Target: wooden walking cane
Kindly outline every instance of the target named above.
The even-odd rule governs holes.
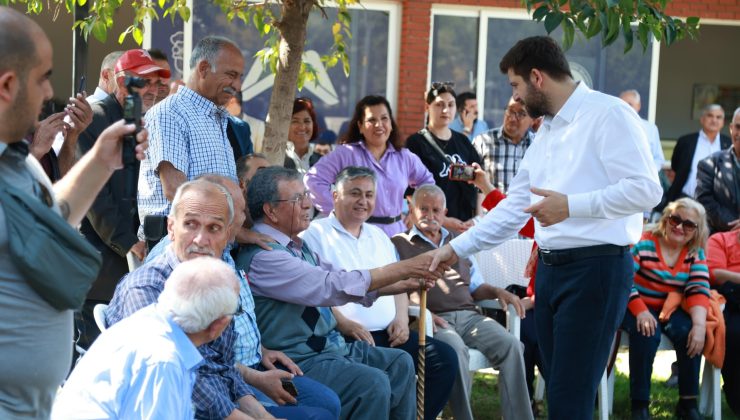
[[[425,378],[425,352],[426,336],[425,332],[426,326],[426,291],[423,280],[421,280],[420,295],[420,306],[418,340],[419,350],[417,368],[417,420],[424,420],[424,400]]]

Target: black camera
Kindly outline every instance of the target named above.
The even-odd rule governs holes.
[[[129,94],[124,98],[123,110],[123,114],[126,124],[135,124],[136,128],[135,132],[125,136],[123,140],[122,159],[124,166],[130,166],[136,163],[135,151],[136,143],[136,134],[141,130],[142,104],[141,98],[137,90],[146,86],[148,80],[141,78],[128,75],[125,79],[125,84]]]

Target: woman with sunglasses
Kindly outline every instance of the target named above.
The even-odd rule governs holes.
[[[426,106],[428,114],[428,123],[425,128],[409,137],[406,142],[408,149],[419,157],[429,171],[433,174],[435,182],[445,193],[448,211],[444,226],[459,233],[464,231],[472,226],[472,218],[476,216],[478,205],[478,193],[474,186],[465,181],[451,180],[449,176],[451,164],[465,165],[469,166],[475,163],[483,165],[482,159],[465,135],[449,128],[456,114],[456,98],[452,83],[448,82],[444,83],[434,82],[426,94]]]
[[[314,145],[313,141],[318,137],[319,129],[317,122],[317,117],[311,100],[307,98],[295,98],[289,131],[288,142],[286,148],[286,154],[284,162],[284,167],[297,170],[304,175],[322,156],[314,151]]]
[[[340,145],[311,168],[305,178],[305,183],[311,194],[315,206],[322,214],[329,214],[333,209],[332,186],[336,176],[342,169],[348,166],[368,167],[376,173],[376,203],[373,215],[366,221],[381,228],[389,237],[405,231],[406,227],[402,219],[402,212],[405,189],[434,183],[434,179],[419,158],[404,147],[388,100],[381,96],[371,95],[363,98],[357,104],[347,132],[339,141]]]
[[[676,352],[679,370],[679,402],[676,408],[676,417],[680,419],[700,419],[697,407],[700,363],[705,340],[707,308],[709,304],[709,276],[704,249],[707,236],[706,216],[703,206],[692,199],[683,198],[668,204],[655,228],[644,233],[641,239],[632,249],[636,271],[627,312],[621,326],[629,335],[630,394],[632,402],[632,419],[648,419],[652,366],[663,332],[671,340]],[[669,293],[681,293],[684,304],[673,312],[668,319],[660,318],[658,314],[663,312]]]

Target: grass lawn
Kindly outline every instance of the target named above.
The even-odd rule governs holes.
[[[497,383],[498,377],[494,374],[479,372],[475,374],[472,399],[473,411],[476,420],[501,420],[501,411]],[[650,412],[653,419],[675,419],[673,412],[678,398],[677,388],[669,388],[664,386],[664,382],[669,373],[656,367],[652,379]],[[625,420],[630,420],[629,378],[625,368],[626,353],[621,353],[617,365],[617,374],[615,382],[614,401],[612,419]],[[722,420],[740,420],[731,413],[726,403],[724,393],[722,393]],[[445,420],[454,418],[447,407],[440,418]],[[675,356],[671,356],[667,363],[670,365],[670,361],[675,360]],[[598,417],[598,407],[594,412],[594,418]]]

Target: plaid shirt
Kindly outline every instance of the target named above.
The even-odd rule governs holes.
[[[166,161],[185,174],[188,181],[201,175],[211,173],[226,176],[237,182],[235,161],[232,148],[227,135],[228,113],[197,93],[183,86],[173,95],[165,99],[146,113],[146,127],[149,133],[149,147],[146,153],[146,158],[141,162],[138,187],[138,203],[139,217],[142,222],[148,214],[168,215],[171,203],[165,198],[157,168],[161,162]],[[143,226],[139,231],[139,237],[143,236]]]
[[[246,395],[254,395],[253,391],[245,382],[234,366],[234,357],[233,350],[237,337],[233,320],[219,338],[198,348],[205,362],[198,370],[192,396],[192,400],[196,411],[196,418],[211,419],[227,417],[233,410],[238,408],[237,400]],[[111,325],[141,309],[155,302],[163,290],[165,282],[179,262],[173,250],[169,247],[163,254],[122,278],[117,287],[106,313],[106,324]]]
[[[534,137],[533,131],[528,131],[518,144],[511,143],[511,140],[505,137],[503,131],[503,127],[498,127],[487,131],[486,133],[476,136],[473,141],[473,145],[483,159],[485,169],[489,174],[491,181],[495,188],[506,194],[511,181],[516,174],[526,151],[529,147]]]

